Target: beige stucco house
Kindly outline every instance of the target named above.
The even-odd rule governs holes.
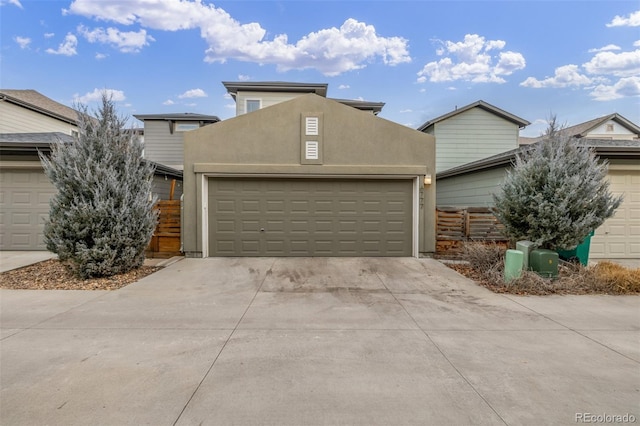
[[[184,133],[184,208],[183,241],[185,255],[192,257],[223,256],[417,256],[435,251],[434,223],[435,187],[431,177],[435,175],[435,141],[432,136],[377,117],[376,112],[383,104],[329,99],[315,87],[309,87],[268,106],[273,94],[286,93],[286,84],[278,83],[275,92],[257,90],[250,94],[238,93],[255,87],[224,83],[228,90],[234,90],[233,98],[243,103],[236,117]],[[251,112],[247,112],[244,100],[260,100],[259,105],[249,103]]]
[[[467,105],[428,121],[419,127],[418,130],[434,136],[437,140],[436,147],[436,171],[440,172],[464,164],[517,148],[519,139],[519,130],[531,123],[484,101],[480,100]]]

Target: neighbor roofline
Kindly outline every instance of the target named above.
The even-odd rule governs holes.
[[[40,107],[12,96],[3,92],[0,92],[0,101],[6,101],[51,117],[72,125],[77,126],[77,120],[74,120],[54,112],[45,108]]]
[[[479,160],[468,163],[437,173],[436,180],[471,173],[477,171],[486,170],[502,166],[514,164],[516,155],[534,149],[541,141],[531,144],[523,145],[518,148]],[[613,157],[618,158],[622,157],[636,159],[640,159],[640,144],[636,145],[621,145],[613,146],[606,144],[611,142],[611,140],[588,139],[582,139],[582,144],[594,149],[596,154],[600,157],[608,158]],[[629,142],[624,140],[620,140],[620,142]]]
[[[313,93],[326,98],[328,84],[324,83],[302,83],[277,81],[257,82],[239,82],[223,81],[222,83],[227,90],[228,93],[235,99],[238,91],[281,92],[308,93]]]
[[[137,119],[141,121],[149,120],[170,121],[197,121],[199,122],[204,121],[213,122],[217,122],[221,121],[218,116],[201,114],[189,113],[171,113],[167,114],[134,114],[133,116]]]
[[[500,117],[506,120],[518,125],[520,129],[522,129],[531,124],[530,122],[499,108],[484,101],[480,100],[468,105],[467,105],[428,121],[416,129],[422,131],[437,123],[469,110],[473,108],[478,107],[484,110]]]

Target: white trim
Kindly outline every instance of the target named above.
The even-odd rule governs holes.
[[[202,257],[206,259],[209,255],[208,253],[209,245],[209,230],[208,201],[208,196],[209,178],[203,174],[202,177]]]

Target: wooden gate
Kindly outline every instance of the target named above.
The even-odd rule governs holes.
[[[153,208],[159,211],[158,223],[155,230],[146,254],[147,257],[166,258],[182,254],[180,253],[181,244],[181,204],[180,200],[159,200]]]

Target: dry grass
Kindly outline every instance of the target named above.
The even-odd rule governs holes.
[[[453,269],[470,278],[495,292],[528,295],[568,294],[640,294],[640,269],[629,269],[617,264],[609,262],[601,262],[591,267],[585,267],[579,264],[560,262],[559,269],[559,277],[554,279],[544,278],[531,271],[524,271],[520,277],[507,283],[504,282],[504,257],[506,250],[494,244],[476,243],[467,243],[464,248],[464,259],[468,261],[468,265],[448,265]]]

